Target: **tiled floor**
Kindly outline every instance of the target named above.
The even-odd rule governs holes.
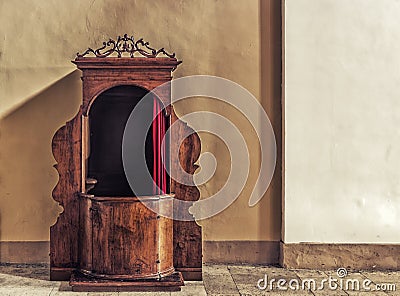
[[[154,293],[146,292],[92,293],[72,292],[67,282],[52,282],[48,280],[49,276],[48,265],[0,264],[0,295],[52,295],[85,295],[89,296],[102,295],[160,295],[180,296],[185,295],[189,296],[222,295],[269,295],[273,296],[286,295],[302,295],[329,296],[333,295],[354,296],[387,296],[400,295],[400,272],[363,272],[349,271],[347,275],[340,278],[336,271],[298,270],[286,270],[278,267],[268,266],[228,265],[204,265],[204,282],[186,282],[181,292],[162,292]],[[385,291],[377,291],[378,288],[387,290]],[[278,284],[283,288],[278,290]],[[339,289],[340,283],[344,289]],[[356,288],[359,283],[359,289]]]

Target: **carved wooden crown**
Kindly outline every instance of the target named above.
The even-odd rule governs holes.
[[[115,53],[119,59],[124,55],[133,58],[135,57],[135,54],[144,57],[151,58],[155,58],[161,55],[171,58],[175,58],[175,53],[170,54],[163,48],[157,50],[149,46],[149,42],[145,41],[141,38],[136,41],[133,36],[129,37],[126,33],[122,36],[124,37],[118,36],[116,41],[110,38],[107,42],[103,42],[103,46],[96,49],[88,48],[83,54],[77,53],[77,58],[81,58],[87,55],[92,54],[96,57],[101,58],[105,58]]]

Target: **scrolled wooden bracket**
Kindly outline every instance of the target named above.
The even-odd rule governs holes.
[[[178,125],[177,133],[184,134],[191,134],[181,143],[178,142],[179,134],[171,134],[171,151],[179,151],[179,159],[172,158],[171,168],[177,171],[176,166],[180,165],[187,174],[192,175],[189,180],[185,180],[185,184],[181,184],[175,181],[172,181],[171,187],[174,192],[177,199],[188,201],[197,201],[200,197],[200,192],[193,180],[193,175],[198,167],[196,163],[199,158],[201,151],[201,143],[198,134],[185,122],[178,118],[173,108],[171,108],[171,122]],[[185,279],[189,280],[202,280],[202,234],[201,227],[194,221],[178,221],[174,220],[174,265],[176,269],[182,272]],[[180,144],[180,148],[176,146]]]

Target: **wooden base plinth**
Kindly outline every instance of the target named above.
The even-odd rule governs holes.
[[[182,275],[184,280],[189,281],[202,281],[202,268],[200,267],[198,268],[176,268],[175,270],[179,271]]]
[[[74,268],[64,268],[50,267],[50,280],[53,281],[69,281],[71,277],[71,276],[76,269]]]
[[[86,276],[79,272],[74,272],[71,277],[70,284],[72,287],[72,291],[79,292],[113,292],[138,291],[144,292],[167,291],[181,291],[180,287],[184,285],[182,274],[179,272],[175,272],[169,276],[163,277],[160,279],[126,280],[122,281],[114,280],[100,279]]]

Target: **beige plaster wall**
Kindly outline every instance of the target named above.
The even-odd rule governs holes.
[[[279,45],[271,45],[271,5],[272,1],[241,0],[237,1],[190,0],[175,1],[77,0],[73,1],[53,0],[23,0],[19,1],[0,1],[0,241],[32,241],[49,239],[49,228],[55,221],[61,209],[51,198],[51,192],[57,181],[57,173],[52,167],[55,161],[51,153],[51,139],[56,130],[76,114],[81,98],[80,74],[70,62],[78,51],[83,51],[89,46],[96,47],[109,37],[115,37],[126,32],[147,39],[155,47],[162,47],[176,52],[183,63],[174,73],[175,77],[197,74],[207,74],[220,76],[241,84],[251,92],[267,107],[279,132],[279,116],[274,116],[279,109],[279,84],[280,56]],[[207,99],[192,99],[176,106],[177,113],[182,115],[192,111],[206,110],[217,112],[227,117],[238,126],[251,149],[250,157],[252,169],[246,187],[237,201],[221,214],[200,222],[203,226],[204,240],[279,240],[281,215],[279,173],[266,197],[255,207],[249,208],[247,204],[249,195],[256,181],[259,163],[258,142],[250,125],[237,111]],[[203,150],[212,152],[220,163],[214,177],[201,188],[202,199],[218,190],[223,184],[229,171],[229,154],[224,144],[211,135],[201,134]],[[279,29],[273,37],[279,40]],[[273,4],[276,11],[280,5]]]

